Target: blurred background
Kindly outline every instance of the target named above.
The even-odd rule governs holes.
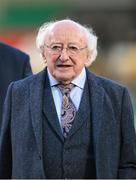
[[[52,20],[58,20],[66,18],[70,18],[81,23],[92,27],[98,37],[98,55],[96,61],[89,67],[92,71],[97,73],[97,74],[105,76],[117,81],[127,86],[131,95],[132,100],[134,109],[135,117],[135,125],[136,123],[136,0],[0,0],[0,40],[20,49],[24,51],[30,55],[31,59],[31,63],[33,72],[37,73],[42,70],[44,66],[43,62],[38,53],[35,43],[35,39],[39,28],[44,22]]]

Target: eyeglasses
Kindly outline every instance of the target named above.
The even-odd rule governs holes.
[[[51,44],[50,46],[45,44],[43,45],[48,48],[49,48],[52,54],[55,55],[60,55],[64,49],[65,49],[66,49],[68,54],[71,55],[75,55],[79,53],[81,51],[87,48],[87,46],[86,46],[82,48],[76,47],[78,46],[71,44],[73,45],[68,45],[68,47],[64,48],[63,45],[64,44]]]

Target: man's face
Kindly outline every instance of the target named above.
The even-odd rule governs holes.
[[[55,26],[51,31],[49,34],[48,38],[46,40],[45,45],[44,56],[46,59],[48,68],[53,77],[64,84],[67,84],[71,82],[75,77],[79,75],[88,59],[88,53],[85,35],[84,34],[79,27],[69,23],[63,23],[55,25]]]

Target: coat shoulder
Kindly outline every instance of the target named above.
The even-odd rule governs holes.
[[[105,90],[110,90],[110,89],[114,91],[121,91],[125,89],[127,89],[125,88],[127,87],[122,84],[118,82],[103,76],[96,75],[96,74],[89,71],[87,73],[90,80],[94,81],[98,86],[100,86]]]
[[[97,76],[97,80],[100,85],[103,86],[104,89],[109,88],[113,89],[114,91],[114,89],[119,91],[125,88],[126,88],[126,87],[118,82],[108,78],[100,76]]]
[[[12,82],[12,83],[14,87],[14,89],[18,91],[18,90],[21,91],[19,90],[23,91],[24,89],[28,89],[31,84],[37,84],[38,86],[38,83],[42,83],[41,82],[44,78],[45,71],[44,70],[39,73],[32,75],[29,76],[23,79],[16,81]]]
[[[90,85],[88,86],[91,86],[93,84],[95,90],[99,89],[99,91],[103,91],[107,97],[113,101],[120,102],[126,92],[128,93],[126,94],[130,94],[128,88],[125,86],[115,81],[105,77],[97,75],[89,71],[87,71],[89,83]]]
[[[16,60],[16,59],[20,58],[22,59],[21,61],[17,61],[18,62],[21,62],[19,63],[27,61],[29,59],[29,55],[26,53],[22,51],[21,50],[7,44],[0,42],[0,49],[1,55],[1,59],[11,60],[12,57],[12,61],[16,61]]]

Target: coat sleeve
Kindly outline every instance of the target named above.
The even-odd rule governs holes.
[[[12,158],[11,141],[10,125],[11,109],[11,100],[12,88],[13,82],[9,87],[5,101],[3,115],[2,123],[0,129],[0,179],[11,179],[12,169]]]
[[[120,163],[118,175],[118,178],[124,179],[128,178],[129,179],[136,179],[136,135],[134,125],[134,118],[132,106],[130,98],[127,90],[125,88],[122,100],[122,109],[121,126],[121,144],[120,159]]]

